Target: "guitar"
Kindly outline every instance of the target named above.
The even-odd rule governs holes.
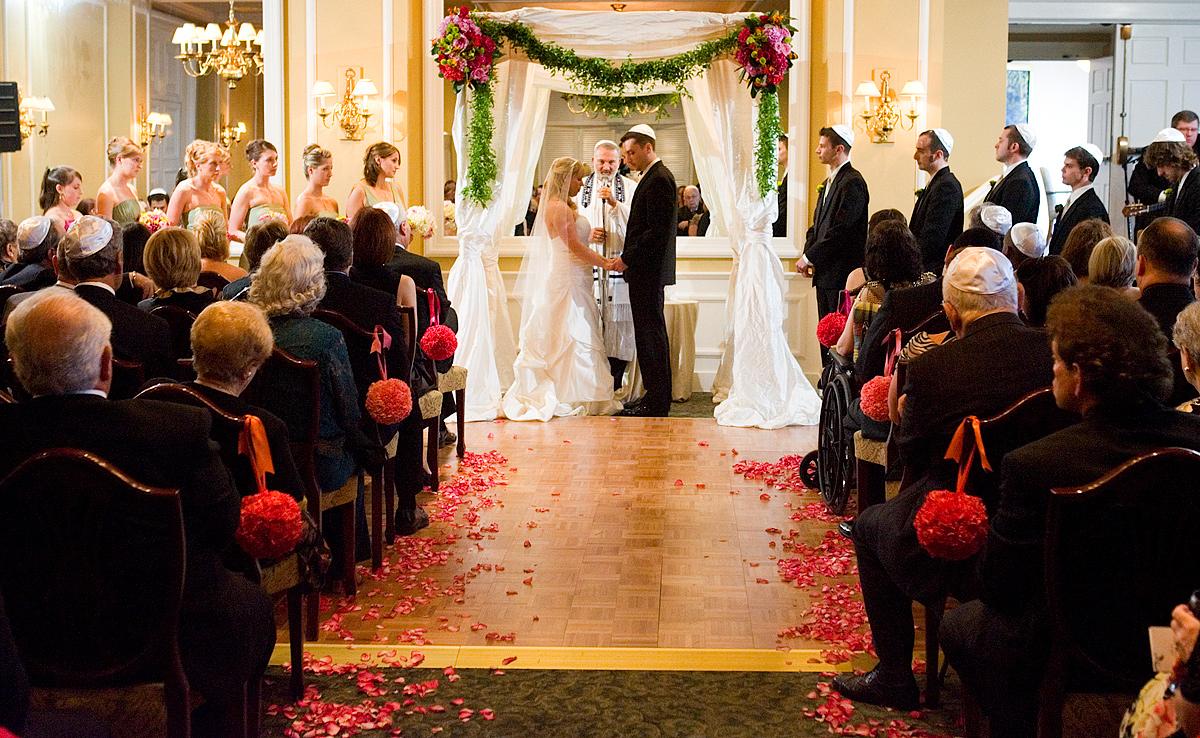
[[[1144,214],[1152,214],[1160,212],[1167,208],[1170,201],[1170,197],[1166,200],[1148,205],[1141,203],[1132,203],[1127,205],[1122,208],[1122,215],[1125,217],[1135,217]]]

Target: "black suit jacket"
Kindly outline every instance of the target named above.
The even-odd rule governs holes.
[[[624,278],[626,282],[662,286],[675,284],[676,276],[676,185],[674,176],[661,160],[657,160],[647,170],[638,184],[631,202],[622,257],[625,264]]]
[[[58,279],[55,271],[39,264],[32,264],[14,263],[6,268],[0,276],[0,284],[17,286],[27,291],[36,291],[55,284]]]
[[[1036,176],[1027,161],[1023,161],[1008,172],[992,189],[985,198],[985,202],[1004,206],[1011,214],[1013,223],[1025,222],[1036,223],[1041,208],[1041,196]]]
[[[983,418],[996,414],[1033,390],[1049,386],[1052,380],[1052,361],[1049,342],[1044,331],[1025,326],[1015,314],[999,313],[984,316],[972,322],[962,337],[921,354],[909,365],[902,392],[907,396],[901,422],[892,429],[901,457],[918,472],[927,471],[932,479],[952,486],[954,467],[942,459],[954,431],[965,416],[974,415]]]
[[[808,229],[803,253],[814,268],[813,282],[815,287],[841,290],[849,273],[863,264],[867,234],[869,195],[867,185],[860,173],[848,162],[828,184],[823,196],[819,198],[814,213],[812,226]]]
[[[882,375],[886,364],[887,347],[882,344],[894,328],[909,330],[942,308],[942,280],[938,279],[927,284],[887,291],[879,308],[867,327],[855,365],[855,376],[864,382],[876,376]]]
[[[915,203],[909,225],[919,244],[924,269],[935,274],[941,273],[947,248],[963,232],[964,212],[963,190],[960,183],[947,166],[934,174]]]
[[[1175,186],[1175,191],[1171,196],[1171,203],[1168,211],[1171,216],[1183,220],[1195,231],[1200,233],[1200,166],[1192,170],[1180,188],[1179,184]]]
[[[772,233],[773,237],[785,237],[787,228],[787,178],[786,175],[780,184],[777,191],[777,210],[778,214],[777,219],[773,222]]]
[[[1164,283],[1151,285],[1143,289],[1138,301],[1157,321],[1169,345],[1172,346],[1173,328],[1179,313],[1194,301],[1195,297],[1190,285]],[[1168,404],[1173,407],[1189,399],[1196,397],[1196,390],[1186,379],[1178,351],[1173,349],[1170,356],[1174,371],[1174,378],[1172,391],[1168,399]]]
[[[388,376],[400,378],[406,376],[406,368],[401,364],[405,352],[402,347],[406,339],[402,331],[395,295],[352,281],[348,275],[340,272],[326,272],[326,293],[318,307],[340,313],[362,329],[372,332],[376,325],[381,325],[393,339],[393,347],[388,353]],[[380,378],[377,361],[373,355],[360,356],[354,351],[349,356],[360,398],[365,398],[368,386]]]
[[[1067,208],[1061,212],[1054,221],[1048,253],[1052,255],[1060,255],[1070,233],[1075,226],[1086,220],[1096,218],[1107,223],[1109,218],[1107,210],[1094,189],[1085,193]]]
[[[86,282],[76,285],[75,294],[103,312],[112,321],[112,333],[111,340],[114,354],[117,358],[141,362],[145,369],[145,376],[172,376],[176,373],[172,358],[172,346],[169,325],[163,320],[120,300],[103,286]]]

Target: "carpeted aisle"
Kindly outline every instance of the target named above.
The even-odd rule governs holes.
[[[916,715],[851,704],[826,690],[830,678],[813,673],[532,670],[511,669],[503,673],[473,669],[447,675],[443,670],[345,667],[342,674],[305,675],[321,698],[292,707],[303,724],[295,734],[389,736],[401,729],[404,736],[452,736],[588,738],[630,737],[645,738],[795,738],[836,735],[865,735],[892,738],[939,738],[962,732],[946,721],[957,714],[958,685],[952,680],[943,694],[948,710]],[[264,703],[286,705],[286,672],[280,667],[270,668]],[[262,734],[280,737],[292,721],[271,707]],[[381,726],[356,732],[363,721]],[[373,710],[353,711],[365,701]]]

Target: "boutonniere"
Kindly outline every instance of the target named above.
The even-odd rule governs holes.
[[[990,186],[994,186],[998,183],[999,179],[998,177],[994,177],[989,180],[989,184]]]
[[[914,195],[918,198],[923,195],[924,191],[925,193],[925,188],[918,188],[914,190]]]
[[[1160,194],[1158,201],[1163,202],[1167,200],[1174,192],[1173,188],[1165,188]]]
[[[827,187],[828,179],[819,184],[817,188],[817,195],[819,199],[822,196]]]

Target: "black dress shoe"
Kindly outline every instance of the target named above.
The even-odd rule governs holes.
[[[455,445],[457,442],[458,438],[456,434],[448,429],[443,428],[440,434],[439,447],[442,448]]]
[[[854,534],[854,519],[838,522],[838,532],[847,539],[853,540]]]
[[[395,523],[395,531],[396,535],[403,536],[411,535],[431,524],[427,513],[419,505],[412,510],[402,510],[396,512]]]
[[[835,677],[832,683],[833,689],[849,700],[902,710],[914,710],[919,708],[919,689],[915,680],[910,674],[907,680],[902,680],[896,683],[885,682],[877,668],[863,675],[842,675]]]
[[[667,417],[669,412],[657,412],[646,406],[643,405],[626,408],[616,414],[619,416],[624,417]]]

